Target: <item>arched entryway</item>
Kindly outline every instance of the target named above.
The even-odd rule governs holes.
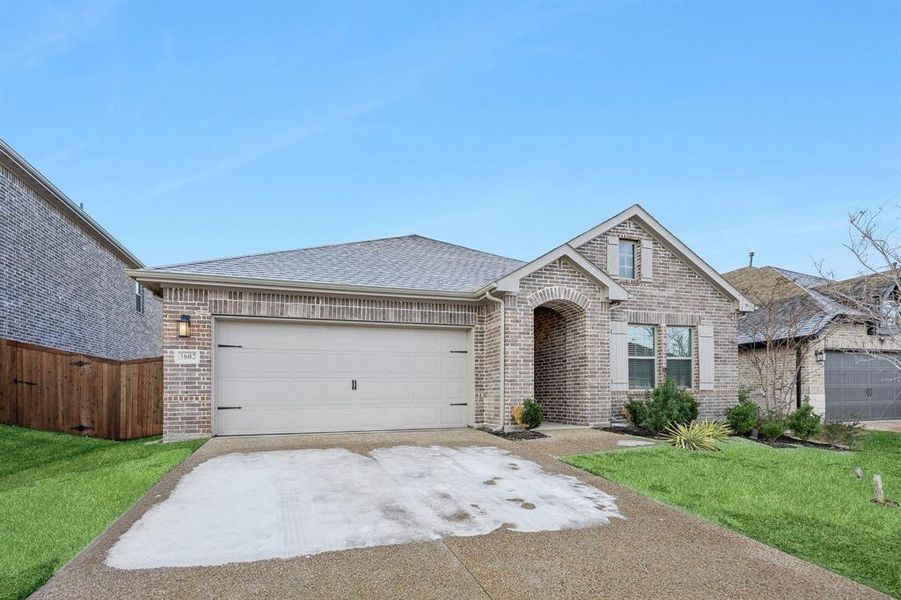
[[[586,397],[587,366],[586,337],[586,309],[589,301],[584,295],[572,292],[563,294],[558,289],[551,299],[535,298],[539,302],[533,308],[534,346],[533,374],[535,399],[541,403],[546,422],[578,425],[588,424],[588,415]]]

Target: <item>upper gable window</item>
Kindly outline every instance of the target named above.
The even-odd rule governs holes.
[[[145,308],[144,299],[144,290],[143,286],[139,282],[135,282],[134,292],[135,294],[135,310],[139,313],[143,313]]]
[[[635,261],[636,247],[636,243],[632,241],[619,240],[619,263],[618,274],[620,278],[634,279],[636,275]]]

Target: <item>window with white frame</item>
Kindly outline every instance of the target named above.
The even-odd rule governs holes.
[[[636,325],[628,328],[628,361],[629,389],[650,389],[655,386],[656,358],[655,327],[651,326]]]
[[[630,279],[636,278],[636,264],[635,260],[636,254],[636,243],[632,241],[619,240],[619,253],[618,257],[619,261],[619,277]]]
[[[667,359],[666,368],[667,378],[674,380],[681,388],[691,388],[693,367],[692,354],[692,329],[688,327],[666,327],[666,353]]]
[[[135,310],[139,313],[143,313],[145,308],[144,303],[144,288],[140,283],[136,282],[135,283],[134,291],[135,295]]]

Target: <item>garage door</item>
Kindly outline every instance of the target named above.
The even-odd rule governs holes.
[[[291,324],[279,322],[221,320],[216,325],[215,390],[215,428],[219,435],[355,431],[467,426],[469,420],[471,381],[468,331],[451,329],[318,324]]]
[[[826,418],[828,421],[901,419],[901,372],[890,361],[874,356],[858,353],[832,351],[826,353],[825,373],[826,383]]]

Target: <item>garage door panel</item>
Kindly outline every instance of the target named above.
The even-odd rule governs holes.
[[[830,421],[896,419],[901,418],[901,372],[895,367],[893,362],[877,355],[850,352],[828,351],[826,355],[825,371],[826,395],[826,419]]]
[[[215,366],[217,406],[241,406],[240,410],[216,410],[216,429],[218,434],[235,434],[343,431],[465,426],[469,421],[468,400],[472,387],[468,353],[469,336],[466,330],[344,325],[296,324],[280,322],[217,321],[216,343],[242,346],[238,348],[218,348]]]
[[[224,403],[251,406],[255,404],[267,405],[272,404],[290,404],[300,406],[317,406],[323,401],[334,401],[346,397],[350,386],[349,382],[330,380],[302,380],[286,378],[284,379],[227,379],[227,385],[221,385],[217,390],[217,397]]]

